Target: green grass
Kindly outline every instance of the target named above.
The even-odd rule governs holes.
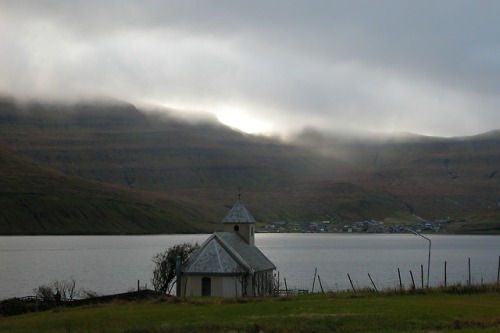
[[[465,232],[470,233],[485,234],[483,233],[492,234],[500,234],[500,223],[499,225],[500,217],[500,208],[496,207],[482,214],[478,214],[473,216],[468,217],[466,220],[467,223],[464,228],[463,228]]]
[[[416,223],[421,221],[421,219],[420,219],[413,214],[412,214],[408,212],[404,212],[398,211],[400,212],[394,212],[393,216],[389,216],[384,219],[384,223],[388,225]]]
[[[188,332],[436,332],[497,332],[500,328],[500,296],[499,287],[489,289],[482,289],[478,292],[461,288],[446,292],[436,291],[413,294],[395,292],[382,294],[368,293],[313,294],[289,297],[279,297],[263,299],[227,299],[197,298],[185,300],[167,298],[139,303],[120,302],[106,305],[61,309],[12,317],[0,318],[0,332],[127,332],[131,333]]]

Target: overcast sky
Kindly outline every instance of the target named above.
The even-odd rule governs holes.
[[[217,115],[221,121],[248,131],[271,131],[280,133],[309,126],[330,130],[408,131],[421,134],[445,136],[471,135],[500,128],[500,1],[420,0],[315,1],[229,0],[212,1],[84,0],[59,1],[39,0],[0,0],[0,92],[20,97],[70,99],[92,96],[108,96],[136,103],[153,103],[180,109],[204,111]]]

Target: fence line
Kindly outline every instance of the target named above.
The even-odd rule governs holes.
[[[447,287],[453,285],[460,285],[464,284],[468,286],[475,284],[483,285],[485,281],[485,277],[480,269],[475,275],[472,266],[471,257],[467,259],[467,266],[466,276],[457,277],[456,275],[454,280],[450,282],[449,265],[447,261],[444,261],[443,266],[443,281],[439,283],[434,284],[434,287],[438,287],[442,286]],[[370,284],[366,286],[361,286],[354,281],[350,273],[347,273],[348,285],[350,285],[352,291],[367,289],[377,292],[381,290],[389,290],[393,287],[387,286],[383,287],[377,286],[370,273],[368,271],[368,276]],[[325,279],[320,279],[318,272],[318,268],[315,267],[311,292],[315,291],[316,278],[320,284],[321,292],[330,291],[340,291],[343,289],[326,288],[324,287]],[[496,282],[492,275],[486,278],[487,283],[500,283],[500,255],[496,272]],[[399,266],[397,269],[397,276],[399,283],[399,289],[404,290],[405,288]],[[412,289],[416,289],[417,283],[411,270],[409,271],[410,279],[410,283],[409,287]],[[421,264],[420,285],[423,290],[424,288],[424,266]],[[296,289],[296,291],[300,290],[300,293],[308,293],[308,289]],[[293,291],[286,286],[287,295]]]

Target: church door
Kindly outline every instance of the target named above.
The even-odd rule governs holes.
[[[202,280],[202,296],[211,296],[211,278],[207,277],[203,277]]]

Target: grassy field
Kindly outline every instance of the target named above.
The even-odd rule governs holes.
[[[17,316],[0,318],[0,332],[126,332],[130,333],[189,332],[435,332],[500,332],[500,290],[499,285],[472,291],[465,287],[451,288],[446,291],[431,291],[412,293],[339,293],[315,294],[285,297],[238,299],[225,299],[199,298],[184,300],[173,298],[156,299],[142,302],[117,302],[110,304],[60,309]]]

